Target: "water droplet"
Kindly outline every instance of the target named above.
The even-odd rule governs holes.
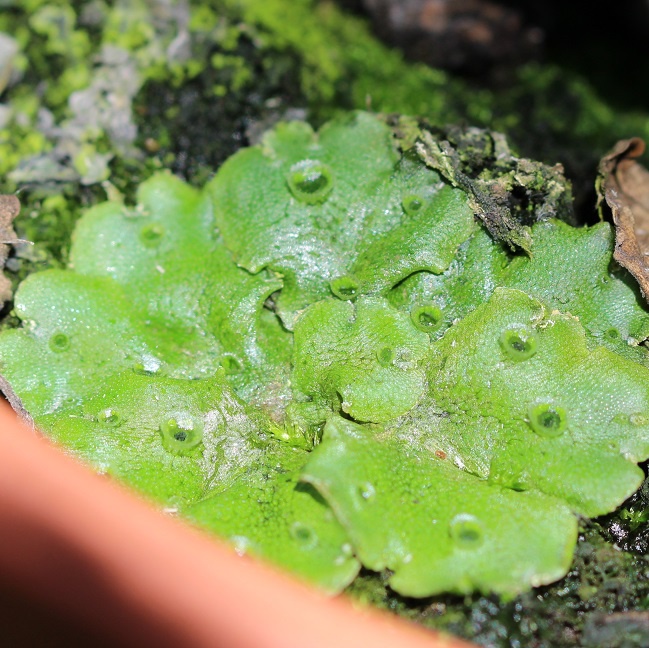
[[[234,355],[228,354],[224,354],[219,360],[220,365],[224,370],[227,375],[232,375],[240,373],[242,370],[242,366],[238,359]]]
[[[358,487],[358,493],[362,499],[367,502],[372,500],[375,495],[375,488],[371,482],[365,482]]]
[[[536,354],[538,347],[538,337],[536,331],[528,327],[517,325],[504,330],[499,339],[499,342],[506,356],[510,359],[516,361],[522,361],[527,360]]]
[[[309,550],[315,548],[318,543],[318,537],[312,528],[300,522],[294,522],[290,528],[290,536],[299,544],[302,549]]]
[[[441,309],[437,306],[433,304],[416,306],[411,312],[411,317],[412,321],[417,328],[423,331],[430,331],[434,330],[440,326],[443,320],[443,314]]]
[[[351,300],[357,296],[360,286],[357,280],[348,275],[346,275],[333,279],[330,283],[330,289],[335,296],[342,300]]]
[[[560,436],[565,431],[567,424],[567,415],[565,409],[561,406],[550,403],[539,403],[541,404],[530,405],[528,409],[529,421],[531,427],[538,435],[551,438]]]
[[[353,548],[351,544],[349,543],[344,543],[341,547],[341,552],[345,557],[349,557],[353,556]]]
[[[160,427],[160,431],[164,448],[171,453],[180,455],[187,454],[202,443],[203,431],[203,426],[201,422],[188,415],[179,415],[163,422]]]
[[[52,351],[57,353],[67,351],[70,346],[70,340],[68,336],[63,333],[59,332],[52,335],[49,340],[49,347]]]
[[[476,549],[481,545],[484,539],[484,534],[481,522],[474,515],[466,513],[460,513],[453,518],[449,525],[449,535],[457,546],[462,549]]]
[[[159,245],[164,234],[164,229],[159,223],[151,223],[142,227],[140,231],[140,239],[143,245],[147,247],[156,247]]]
[[[407,215],[413,215],[419,211],[420,211],[424,204],[423,198],[418,195],[414,194],[410,194],[405,196],[402,200],[402,206]]]
[[[140,375],[145,375],[149,376],[154,375],[160,370],[161,364],[160,360],[151,355],[147,355],[143,357],[142,362],[138,362],[133,365],[133,371]]]
[[[333,177],[332,172],[329,166],[316,160],[306,159],[294,164],[291,168],[287,178],[289,188],[294,197],[300,201],[309,204],[323,203],[333,188]]]
[[[392,348],[386,346],[380,349],[377,353],[377,358],[380,365],[384,367],[387,367],[392,365],[394,358],[394,353]]]
[[[122,418],[118,411],[112,408],[107,408],[100,413],[98,417],[100,422],[112,427],[116,427],[122,424]]]
[[[643,426],[649,424],[649,418],[647,415],[640,413],[634,413],[629,416],[629,421],[632,425],[637,426]]]

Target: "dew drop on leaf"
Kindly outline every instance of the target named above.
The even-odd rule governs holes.
[[[540,436],[547,437],[558,437],[565,431],[567,423],[567,415],[565,409],[561,406],[550,403],[532,404],[528,410],[530,427]]]
[[[132,368],[135,374],[150,376],[157,374],[160,370],[161,365],[160,360],[150,355],[146,355],[141,361],[134,364]]]
[[[242,366],[238,359],[234,355],[226,354],[220,357],[219,363],[224,370],[227,375],[232,375],[240,373],[242,370]]]
[[[333,188],[333,178],[331,170],[327,165],[316,160],[306,159],[294,164],[291,168],[287,178],[289,188],[294,197],[300,201],[309,204],[323,203]]]
[[[501,335],[499,341],[502,348],[506,356],[510,359],[516,361],[523,361],[528,359],[535,355],[538,349],[538,336],[534,330],[525,326],[517,326],[506,329]]]
[[[375,494],[375,488],[371,482],[365,482],[358,487],[358,493],[363,501],[368,502],[374,498]]]
[[[381,366],[386,367],[392,365],[394,358],[394,352],[392,348],[387,346],[380,349],[377,353],[377,357],[378,361]]]
[[[118,427],[122,422],[122,418],[118,411],[112,408],[107,408],[100,413],[98,417],[99,421],[104,424],[113,427]]]
[[[164,230],[162,226],[156,223],[144,225],[140,231],[140,239],[143,245],[147,247],[157,247],[159,244],[164,234]]]
[[[424,205],[424,200],[418,195],[414,194],[410,194],[405,196],[402,200],[402,206],[407,215],[413,215],[419,211]]]
[[[299,544],[302,549],[307,550],[315,548],[318,543],[318,537],[312,528],[296,520],[290,527],[290,536]]]
[[[145,247],[157,247],[164,236],[164,228],[157,223],[150,223],[149,225],[145,225],[140,231],[140,240]]]

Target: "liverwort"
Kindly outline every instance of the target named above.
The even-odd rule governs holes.
[[[89,209],[76,224],[68,268],[34,273],[16,291],[14,309],[23,326],[0,333],[0,372],[20,404],[44,433],[102,472],[130,484],[156,502],[231,543],[238,553],[262,556],[335,593],[350,584],[361,567],[384,572],[392,589],[407,597],[479,591],[511,595],[562,577],[568,570],[576,539],[577,515],[596,516],[612,511],[639,486],[644,474],[636,464],[649,458],[649,422],[648,315],[625,275],[611,265],[613,239],[607,224],[578,229],[554,220],[512,225],[532,254],[512,253],[475,222],[489,211],[488,181],[468,180],[458,166],[457,151],[444,152],[431,131],[412,122],[404,140],[404,122],[357,111],[328,122],[317,132],[302,121],[276,125],[258,145],[242,149],[227,161],[202,191],[166,173],[157,173],[139,187],[135,208],[109,201]],[[565,191],[554,169],[551,208],[543,213],[556,215]],[[434,155],[422,155],[416,144],[425,141]],[[530,161],[514,160],[519,171],[534,167]]]

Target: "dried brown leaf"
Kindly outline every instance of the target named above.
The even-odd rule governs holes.
[[[616,261],[630,272],[637,281],[645,299],[649,301],[649,173],[637,160],[645,151],[645,143],[639,137],[619,141],[615,146],[600,162],[597,186],[599,202],[605,201],[611,211],[615,232],[615,244],[614,257]]]

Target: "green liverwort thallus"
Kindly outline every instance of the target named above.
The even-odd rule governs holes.
[[[336,593],[352,581],[361,567],[389,571],[391,587],[405,596],[428,596],[442,591],[514,593],[561,577],[568,570],[576,537],[576,514],[594,516],[611,511],[639,486],[643,474],[636,464],[649,456],[649,362],[643,342],[649,334],[649,315],[624,277],[610,272],[612,236],[607,224],[577,229],[557,220],[542,220],[524,230],[532,254],[516,254],[492,238],[474,217],[474,205],[465,191],[444,181],[418,149],[401,150],[399,132],[377,116],[360,112],[333,120],[316,133],[304,122],[279,124],[257,145],[234,154],[202,191],[162,172],[140,186],[136,208],[108,202],[87,210],[74,231],[70,268],[33,274],[18,289],[14,307],[24,326],[0,334],[0,370],[39,427],[78,456],[226,539],[239,551],[263,556]]]

